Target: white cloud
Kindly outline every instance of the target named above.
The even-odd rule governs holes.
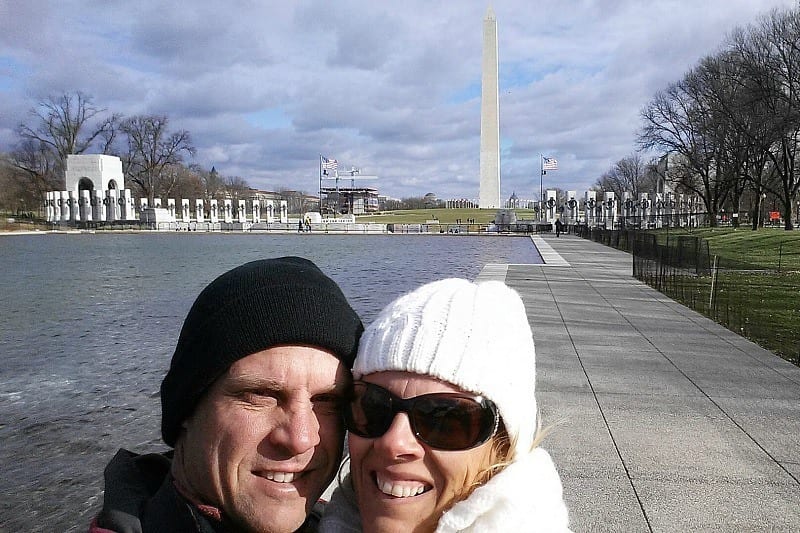
[[[189,129],[198,149],[196,162],[227,175],[238,175],[260,188],[288,187],[316,191],[319,153],[380,176],[373,184],[390,196],[478,197],[481,25],[488,3],[475,0],[462,2],[314,0],[280,3],[245,0],[221,3],[202,0],[182,4],[148,0],[132,3],[119,0],[25,0],[0,13],[0,150],[10,150],[14,128],[42,96],[79,89],[95,97],[96,104],[124,114],[167,113],[174,128]],[[561,169],[545,179],[565,189],[586,190],[613,162],[634,150],[639,111],[657,90],[676,80],[700,58],[718,49],[728,32],[776,6],[792,7],[792,0],[666,0],[650,2],[631,0],[511,0],[492,2],[498,20],[501,82],[502,195],[526,198],[538,193],[538,155],[558,156]]]

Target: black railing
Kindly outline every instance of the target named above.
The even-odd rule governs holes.
[[[707,240],[696,236],[624,230],[611,230],[576,226],[575,233],[583,237],[631,253],[633,260],[633,276],[668,296],[800,366],[800,271],[786,266],[797,265],[798,247],[784,244],[775,251],[778,258],[775,268],[754,264],[741,257],[721,258],[713,255]]]

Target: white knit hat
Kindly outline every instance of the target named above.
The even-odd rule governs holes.
[[[499,281],[475,282],[454,278],[429,283],[397,299],[386,307],[362,335],[353,369],[354,378],[381,371],[407,371],[439,378],[472,393],[483,395],[495,402],[508,433],[515,445],[512,449],[512,456],[530,451],[536,430],[535,367],[535,348],[524,305],[518,294]]]

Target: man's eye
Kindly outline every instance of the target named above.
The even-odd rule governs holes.
[[[267,405],[277,405],[278,400],[275,394],[270,391],[243,391],[240,396],[241,400],[249,404],[262,406]]]
[[[345,399],[343,396],[333,394],[317,395],[313,398],[314,410],[323,413],[339,413],[344,403]]]

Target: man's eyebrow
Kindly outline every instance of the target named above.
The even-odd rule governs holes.
[[[267,377],[249,374],[241,374],[243,375],[229,376],[229,383],[231,387],[243,389],[255,389],[275,391],[286,390],[292,388],[282,381]],[[343,394],[347,392],[350,386],[350,380],[337,380],[329,386],[318,390],[316,394]]]
[[[229,378],[229,383],[233,386],[238,388],[253,389],[275,390],[276,391],[284,388],[284,384],[278,380],[272,378],[249,374],[241,374],[243,375],[231,376]]]

